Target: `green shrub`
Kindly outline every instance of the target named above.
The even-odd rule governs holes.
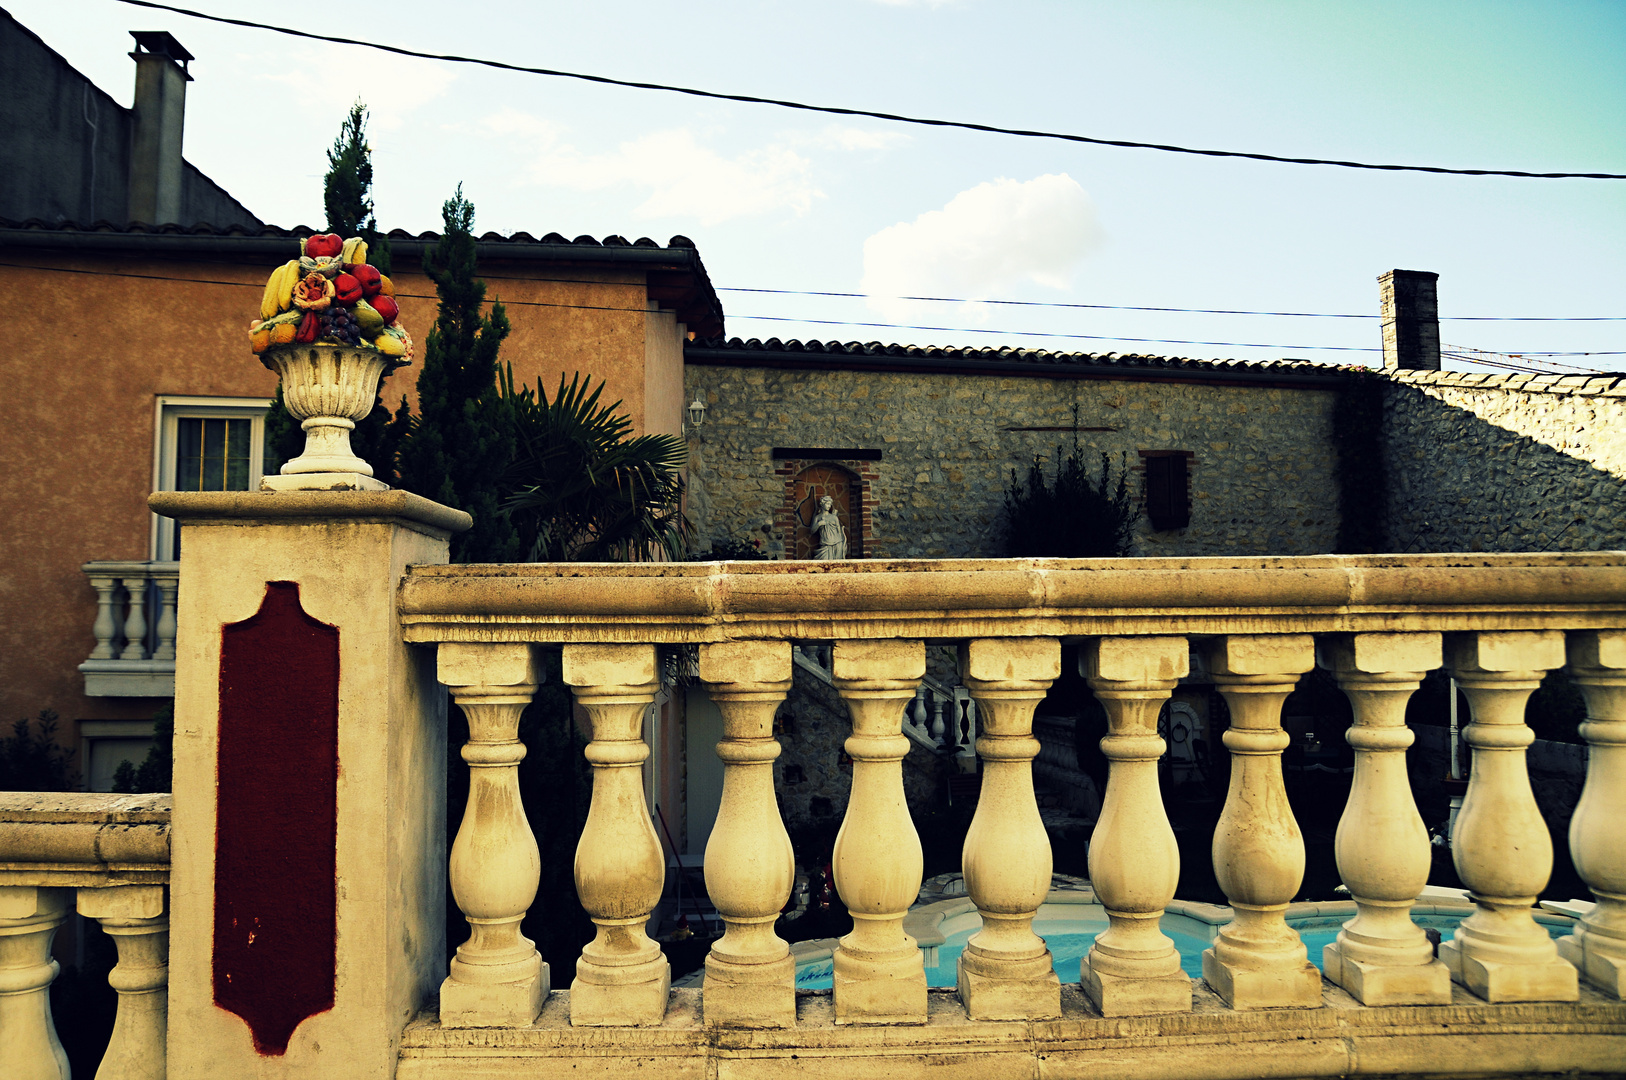
[[[1040,458],[1035,458],[1023,483],[1013,468],[1005,499],[1006,555],[1013,557],[1099,558],[1125,556],[1129,550],[1135,514],[1128,488],[1127,469],[1121,467],[1115,480],[1110,456],[1102,452],[1099,479],[1092,478],[1077,444],[1064,458],[1059,447],[1054,475],[1046,478]]]

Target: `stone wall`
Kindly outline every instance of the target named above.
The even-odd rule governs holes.
[[[882,450],[871,485],[873,533],[863,548],[867,557],[930,558],[1003,555],[1003,498],[1013,470],[1024,474],[1036,454],[1052,469],[1059,447],[1070,447],[1073,426],[1092,463],[1105,451],[1118,467],[1138,468],[1140,450],[1190,450],[1191,521],[1187,528],[1155,533],[1143,512],[1137,522],[1131,555],[1309,554],[1332,550],[1338,531],[1338,493],[1330,435],[1334,390],[1118,379],[1072,379],[701,365],[691,360],[686,371],[686,396],[703,398],[710,408],[705,425],[691,440],[690,509],[701,549],[718,537],[757,541],[784,501],[785,479],[775,475],[774,447]],[[1142,477],[1131,474],[1131,492],[1140,500]],[[764,548],[782,548],[784,536],[767,536]]]
[[[1626,378],[1404,371],[1392,373],[1385,392],[1385,428],[1388,499],[1388,547],[1395,552],[1626,550]]]

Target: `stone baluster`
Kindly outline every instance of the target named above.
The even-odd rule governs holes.
[[[932,694],[933,703],[931,727],[932,737],[939,748],[944,747],[947,741],[947,731],[944,716],[944,702],[941,695]]]
[[[1108,716],[1108,735],[1100,741],[1110,768],[1106,791],[1088,854],[1091,882],[1111,922],[1107,931],[1098,936],[1081,964],[1081,983],[1086,994],[1107,1017],[1191,1011],[1192,981],[1183,971],[1177,946],[1160,928],[1160,920],[1179,883],[1179,849],[1163,804],[1157,765],[1167,746],[1156,730],[1159,711],[1189,667],[1189,648],[1184,637],[1113,637],[1086,642],[1078,664]]]
[[[113,577],[92,576],[89,580],[97,595],[97,613],[92,629],[96,644],[88,659],[114,659],[118,654],[114,645],[114,638],[118,631],[118,623],[115,611],[116,597],[119,580]]]
[[[1568,654],[1571,675],[1587,701],[1587,720],[1580,728],[1589,748],[1586,784],[1571,820],[1569,838],[1574,865],[1596,899],[1596,907],[1582,918],[1570,937],[1558,939],[1559,952],[1591,983],[1618,998],[1626,998],[1626,843],[1621,842],[1621,824],[1626,821],[1626,631],[1588,631],[1569,635]]]
[[[115,939],[119,958],[107,981],[119,995],[115,1026],[96,1075],[97,1080],[163,1080],[167,1076],[166,1051],[168,1000],[168,922],[162,885],[129,885],[79,890],[77,904],[80,915],[97,919],[103,930]]]
[[[441,988],[441,1024],[446,1027],[525,1027],[535,1020],[550,989],[550,972],[532,941],[521,933],[521,923],[536,894],[540,875],[540,853],[521,801],[517,770],[527,751],[518,738],[520,715],[533,698],[540,676],[530,645],[511,643],[442,643],[438,649],[438,677],[467,718],[470,736],[461,753],[470,770],[468,800],[449,858],[452,896],[469,924],[470,936],[457,950]]]
[[[146,598],[147,580],[144,576],[123,578],[122,582],[128,595],[128,613],[123,627],[125,644],[119,656],[120,660],[141,660],[147,658],[146,647],[147,622],[146,615]]]
[[[1453,860],[1459,877],[1470,892],[1477,910],[1458,926],[1453,941],[1443,943],[1439,950],[1454,979],[1488,1002],[1578,1000],[1577,969],[1559,958],[1555,944],[1533,917],[1532,906],[1549,879],[1552,866],[1552,841],[1534,798],[1527,771],[1526,750],[1535,737],[1524,721],[1527,701],[1547,670],[1565,663],[1565,643],[1561,631],[1458,633],[1446,639],[1451,673],[1469,700],[1471,720],[1463,735],[1472,752],[1469,784],[1453,836]]]
[[[1233,920],[1221,928],[1215,945],[1203,953],[1203,978],[1232,1008],[1309,1007],[1321,1005],[1321,976],[1298,935],[1285,921],[1286,907],[1301,886],[1305,863],[1304,843],[1284,790],[1280,756],[1290,741],[1281,724],[1281,708],[1301,674],[1314,668],[1314,643],[1310,635],[1230,635],[1212,643],[1207,665],[1231,712],[1231,726],[1222,738],[1232,757],[1227,798],[1212,841],[1216,876],[1233,909]]]
[[[842,938],[833,956],[835,1019],[836,1024],[925,1023],[927,1008],[927,987],[922,954],[915,940],[903,931],[903,918],[919,893],[924,855],[905,800],[901,765],[911,746],[902,733],[902,713],[926,670],[923,641],[837,641],[833,653],[834,683],[852,713],[853,733],[844,746],[852,761],[851,795],[832,855],[835,885],[854,922],[852,933]]]
[[[788,642],[739,642],[701,645],[699,655],[699,674],[723,718],[723,738],[716,748],[725,768],[719,809],[706,846],[705,877],[708,894],[724,922],[725,932],[706,957],[703,996],[705,1021],[728,1026],[762,1028],[795,1026],[795,965],[787,944],[774,933],[774,924],[788,900],[795,878],[794,853],[775,799],[772,764],[781,751],[773,735],[773,716],[791,686],[792,666]]]
[[[1352,788],[1336,833],[1335,850],[1339,872],[1357,906],[1357,914],[1323,950],[1324,975],[1365,1005],[1450,1004],[1450,975],[1421,928],[1410,919],[1411,908],[1427,882],[1432,860],[1428,834],[1411,793],[1405,752],[1415,739],[1405,724],[1406,704],[1427,672],[1442,664],[1442,641],[1439,633],[1362,633],[1323,639],[1318,659],[1335,677],[1353,707],[1354,723],[1345,736],[1356,755]]]
[[[0,885],[0,1060],[6,1080],[68,1080],[69,1063],[54,1029],[48,990],[60,967],[51,957],[52,940],[67,914],[67,890]]]
[[[1033,919],[1048,894],[1053,870],[1050,842],[1037,808],[1031,765],[1041,746],[1032,734],[1033,714],[1060,670],[1060,641],[1053,638],[975,639],[960,646],[960,675],[982,708],[983,725],[975,746],[983,765],[981,795],[964,843],[962,868],[968,893],[980,912],[983,927],[967,942],[957,967],[958,994],[972,1020],[1024,1020],[1060,1017],[1060,990],[1051,952],[1032,928]]]
[[[910,716],[916,729],[929,732],[927,725],[927,709],[925,703],[925,698],[927,694],[927,687],[923,684],[917,687],[913,702],[910,707]]]
[[[175,642],[177,631],[177,620],[176,607],[178,588],[178,570],[157,572],[153,576],[159,592],[160,601],[156,627],[156,647],[151,657],[155,660],[176,660]]]
[[[593,788],[588,817],[577,850],[574,876],[580,901],[598,929],[596,936],[582,951],[570,995],[571,1024],[594,1026],[634,1026],[659,1024],[664,1018],[670,985],[670,966],[658,944],[649,937],[645,926],[664,888],[664,858],[646,804],[641,766],[650,753],[641,736],[644,715],[659,689],[655,649],[650,645],[566,645],[563,651],[564,677],[590,720],[592,739],[584,754],[593,767]]]

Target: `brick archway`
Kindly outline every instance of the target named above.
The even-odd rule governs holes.
[[[860,463],[857,471],[832,461],[785,460],[780,462],[776,470],[785,480],[784,499],[775,521],[776,531],[784,538],[786,559],[809,559],[816,547],[809,525],[822,495],[830,495],[836,513],[848,534],[847,558],[873,557],[869,492],[871,477],[867,475],[869,463]]]

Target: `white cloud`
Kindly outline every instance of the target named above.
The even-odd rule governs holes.
[[[908,141],[910,137],[902,132],[831,125],[803,141],[807,145],[819,148],[846,151],[880,150],[887,149]]]
[[[780,142],[727,157],[700,143],[688,128],[651,133],[620,144],[613,152],[587,154],[560,140],[564,130],[552,123],[508,108],[481,120],[477,126],[482,135],[530,143],[531,160],[524,178],[533,183],[592,192],[623,186],[648,193],[632,213],[637,218],[690,218],[707,227],[735,218],[781,213],[803,216],[811,210],[814,200],[823,196],[812,180],[812,161]]]
[[[916,315],[920,305],[894,299],[901,295],[939,295],[998,298],[1029,282],[1059,290],[1069,289],[1072,269],[1105,239],[1093,201],[1080,185],[1066,174],[1047,174],[1024,183],[1003,177],[956,194],[943,208],[881,230],[865,240],[862,291],[871,295],[870,307],[893,319]]]
[[[266,70],[257,73],[256,78],[282,87],[268,92],[264,104],[269,114],[293,112],[298,122],[320,126],[334,136],[351,103],[359,99],[370,109],[369,133],[398,131],[406,126],[411,113],[444,94],[457,77],[449,65],[415,58],[394,56],[347,46],[302,44],[283,46],[260,57]]]

